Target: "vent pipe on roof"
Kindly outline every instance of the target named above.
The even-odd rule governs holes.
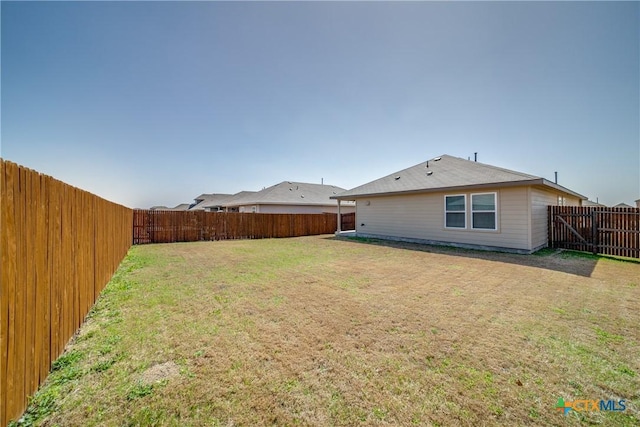
[[[556,171],[554,172],[555,176],[555,184],[559,183],[558,182],[558,172]]]
[[[323,178],[321,178],[321,185],[324,185],[323,180]]]
[[[477,154],[479,153],[475,152],[474,153],[474,162],[477,162]]]

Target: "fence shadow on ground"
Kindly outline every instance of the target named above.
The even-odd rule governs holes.
[[[586,277],[591,276],[599,260],[606,259],[614,259],[621,262],[640,264],[640,261],[633,259],[626,259],[573,251],[550,249],[544,249],[533,254],[528,255],[489,251],[434,245],[377,239],[352,237],[340,237],[330,236],[328,240],[340,240],[368,245],[382,246],[400,249],[476,259],[513,264],[517,265],[556,271]]]

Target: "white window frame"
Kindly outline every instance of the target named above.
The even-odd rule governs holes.
[[[467,230],[467,194],[448,194],[444,196],[444,228],[450,230]],[[447,197],[459,197],[462,196],[464,200],[464,211],[447,211]],[[455,227],[447,226],[447,213],[462,213],[464,216],[464,227]]]
[[[470,201],[469,205],[470,215],[470,228],[475,231],[484,231],[491,232],[498,231],[498,196],[497,192],[484,192],[482,193],[474,193],[470,194]],[[477,210],[477,211],[473,209],[473,197],[481,195],[489,195],[489,194],[493,195],[494,199],[494,210]],[[474,213],[494,213],[494,228],[478,228],[474,227]]]

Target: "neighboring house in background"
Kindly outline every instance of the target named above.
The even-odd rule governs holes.
[[[189,209],[190,205],[191,204],[185,203],[177,205],[173,208],[169,209],[172,211],[185,211]]]
[[[172,208],[171,208],[164,206],[154,206],[150,208],[150,210],[154,210],[175,211],[185,211],[189,209],[190,205],[191,204],[183,203],[185,204],[180,204]]]
[[[582,205],[582,206],[589,207],[606,207],[606,205],[601,204],[597,202],[594,202],[590,200],[583,200]]]
[[[222,202],[232,196],[231,194],[226,194],[214,193],[210,194],[204,193],[194,199],[195,203],[190,206],[189,210],[195,211],[202,210],[206,210],[205,206],[209,207],[209,210],[212,210],[217,207],[221,205]]]
[[[530,253],[547,246],[548,205],[580,205],[586,197],[543,178],[447,155],[443,155],[331,197],[340,201],[356,201],[356,236],[507,251],[511,252]]]
[[[636,201],[635,199],[636,207],[640,209],[640,199],[637,199]]]
[[[617,204],[612,207],[621,208],[631,208],[633,207],[623,202],[618,204]]]
[[[205,210],[210,211],[238,212],[238,207],[226,207],[227,204],[232,204],[237,201],[256,193],[257,192],[251,191],[241,191],[225,199],[224,204],[219,206],[211,206],[208,204],[204,204]]]
[[[224,203],[224,208],[228,211],[233,211],[249,213],[337,213],[337,200],[331,200],[332,197],[345,190],[332,185],[316,184],[285,181],[254,193],[245,194],[234,198]],[[342,206],[342,213],[355,212],[355,203],[350,203]]]

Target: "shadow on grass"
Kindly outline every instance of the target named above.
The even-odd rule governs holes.
[[[326,239],[348,241],[358,243],[431,253],[501,262],[562,272],[585,277],[590,277],[597,264],[600,260],[611,260],[625,263],[640,264],[640,260],[607,256],[567,250],[549,249],[543,249],[533,254],[529,255],[461,248],[449,246],[432,245],[371,238],[355,237],[339,237],[333,236]]]

